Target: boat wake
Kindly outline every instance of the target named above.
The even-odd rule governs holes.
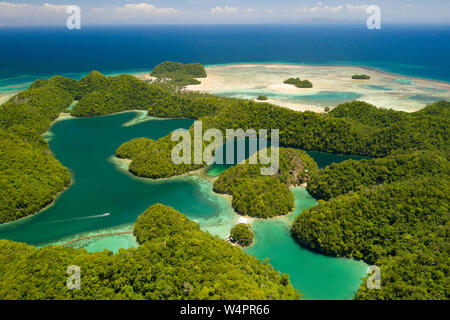
[[[49,224],[65,222],[70,221],[79,220],[92,219],[97,218],[101,218],[106,217],[111,215],[111,213],[104,213],[104,214],[88,216],[75,218],[66,219],[50,221],[51,222],[38,223],[41,224]]]

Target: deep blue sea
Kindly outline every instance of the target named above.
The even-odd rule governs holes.
[[[0,27],[0,91],[20,89],[37,78],[59,74],[78,78],[95,69],[106,74],[149,71],[160,62],[168,60],[184,62],[200,62],[206,65],[249,62],[273,62],[282,63],[356,65],[372,67],[388,72],[450,82],[450,26],[430,26],[384,25],[382,30],[369,30],[363,25],[342,26],[298,25],[212,25],[207,26],[156,26],[84,27],[80,30],[69,30],[59,27],[17,28]]]

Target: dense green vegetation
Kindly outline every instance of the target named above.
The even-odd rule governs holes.
[[[96,72],[91,73],[79,81],[80,89],[78,96],[80,99],[77,105],[72,109],[71,114],[74,116],[96,116],[109,114],[127,110],[144,110],[152,107],[153,104],[166,101],[169,104],[172,100],[172,94],[166,90],[162,86],[154,85],[151,86],[133,76],[126,75],[122,75],[115,77],[106,77]],[[93,86],[90,91],[89,86]],[[86,88],[83,87],[88,84]]]
[[[70,185],[70,175],[67,169],[62,166],[53,156],[50,151],[43,147],[37,148],[24,141],[19,137],[0,128],[0,223],[11,221],[30,215],[38,211],[53,201],[57,194]]]
[[[312,112],[298,112],[266,103],[258,103],[250,101],[236,100],[231,107],[221,108],[212,119],[213,127],[222,129],[229,128],[280,129],[280,145],[303,149],[335,153],[354,154],[375,157],[383,157],[397,149],[409,150],[436,149],[448,152],[449,144],[448,130],[450,119],[444,116],[450,106],[449,102],[437,102],[425,108],[421,112],[409,113],[379,109],[369,104],[357,101],[339,105],[327,114],[320,114]],[[376,124],[357,120],[357,114],[364,111],[378,110],[379,115],[377,122],[386,119],[385,123]],[[385,115],[393,114],[394,118],[391,122],[387,121],[389,117]],[[425,109],[433,107],[434,113],[427,113]],[[340,116],[342,110],[346,110],[347,117]],[[396,117],[402,120],[395,121]]]
[[[312,88],[313,86],[313,84],[308,80],[300,80],[300,78],[296,77],[298,78],[290,78],[284,81],[285,84],[290,84],[295,86],[298,88]]]
[[[179,118],[183,117],[196,118],[214,113],[229,100],[215,96],[192,92],[178,91],[171,86],[164,83],[147,83],[129,75],[122,75],[114,77],[107,77],[97,72],[92,72],[78,82],[78,93],[79,103],[72,109],[71,115],[79,117],[87,117],[110,114],[121,111],[130,110],[148,110],[150,116],[154,116],[172,118]]]
[[[191,159],[191,164],[176,164],[172,161],[171,156],[172,149],[179,143],[171,140],[169,135],[156,141],[146,138],[137,138],[123,144],[116,150],[115,155],[118,157],[132,160],[129,167],[129,171],[137,176],[155,179],[163,178],[167,178],[183,174],[200,168],[204,166],[204,164],[194,164],[193,157],[193,153]]]
[[[450,299],[449,282],[450,261],[448,247],[450,186],[448,176],[443,177],[439,176],[431,176],[379,185],[359,191],[336,197],[327,202],[320,201],[318,206],[307,210],[297,217],[292,227],[292,233],[303,245],[327,254],[351,257],[362,259],[381,268],[381,290],[368,290],[363,282],[357,295],[358,299]]]
[[[257,97],[257,100],[262,101],[268,100],[268,97],[264,95],[261,95]]]
[[[198,80],[197,79],[186,76],[181,76],[170,80],[169,83],[169,84],[180,87],[184,87],[188,85],[197,85],[202,83]]]
[[[232,205],[235,211],[241,214],[261,218],[269,218],[281,215],[285,215],[292,211],[294,206],[294,198],[288,187],[291,185],[298,185],[306,182],[319,171],[315,161],[310,156],[303,152],[298,150],[287,148],[279,148],[279,170],[277,174],[272,176],[261,176],[260,169],[264,165],[258,164],[239,164],[229,168],[220,174],[220,176],[214,181],[213,191],[220,193],[232,195]]]
[[[352,79],[359,80],[366,80],[370,79],[370,76],[363,74],[359,75],[354,75],[353,74]]]
[[[145,211],[138,219],[133,230],[140,247],[120,251],[114,255],[107,250],[97,253],[89,253],[83,249],[75,249],[58,246],[50,246],[38,249],[22,243],[0,240],[0,299],[147,299],[151,300],[174,299],[296,299],[300,298],[289,282],[270,266],[249,255],[220,239],[200,230],[197,224],[187,219],[184,215],[169,207],[157,203]],[[68,276],[66,270],[69,265],[79,266],[81,270],[81,288],[77,290],[69,290],[66,285]]]
[[[159,79],[170,79],[169,83],[173,85],[182,87],[187,85],[191,85],[200,84],[200,81],[194,78],[203,78],[207,77],[206,71],[203,65],[199,63],[185,64],[177,62],[172,62],[168,61],[160,64],[155,67],[152,71],[150,75]]]
[[[397,123],[403,123],[412,118],[411,115],[418,115],[420,111],[410,114],[405,112],[397,111],[390,109],[381,109],[367,103],[358,101],[353,101],[355,102],[341,104],[337,107],[332,109],[328,114],[334,118],[346,119],[368,127],[368,129],[385,128]],[[441,112],[449,106],[443,105]],[[431,106],[427,106],[429,109]]]
[[[260,218],[271,218],[276,216],[285,215],[292,211],[294,207],[294,198],[288,187],[277,180],[269,176],[260,176],[249,180],[241,180],[233,190],[232,197],[232,206],[235,211],[240,214]]]
[[[54,77],[48,80],[39,80],[34,83],[26,90],[11,98],[0,107],[0,223],[9,222],[33,214],[52,202],[59,192],[63,191],[70,183],[70,173],[53,156],[47,144],[41,136],[48,128],[53,120],[70,105],[73,99],[75,80],[59,77]]]
[[[154,67],[151,73],[151,76],[163,78],[164,77],[171,78],[175,78],[180,75],[190,76],[194,78],[203,78],[207,77],[205,69],[203,65],[199,63],[183,64],[184,63],[166,61]]]
[[[311,195],[317,199],[321,199],[328,200],[332,198],[352,191],[363,190],[374,185],[385,183],[391,183],[397,181],[430,174],[439,175],[444,175],[450,173],[450,165],[446,158],[435,151],[416,151],[411,153],[399,152],[384,158],[365,160],[349,160],[327,167],[312,177],[308,184],[307,189]]]
[[[96,71],[78,81],[61,77],[35,81],[29,88],[0,106],[0,222],[10,221],[33,213],[51,202],[70,182],[69,172],[54,158],[41,134],[47,130],[51,123],[74,99],[79,101],[71,111],[73,116],[97,116],[128,110],[147,110],[150,116],[177,118],[184,117],[203,120],[203,129],[216,128],[222,131],[229,128],[280,129],[280,145],[308,150],[369,156],[375,159],[344,162],[319,171],[314,161],[299,151],[280,147],[280,170],[276,176],[261,176],[258,165],[239,164],[224,171],[214,183],[214,191],[231,195],[233,208],[242,214],[265,218],[288,213],[293,207],[293,198],[287,186],[308,182],[308,189],[315,197],[326,200],[298,217],[292,228],[293,234],[303,245],[328,254],[358,258],[380,266],[382,271],[382,290],[369,290],[363,285],[357,293],[357,299],[449,299],[448,254],[448,174],[450,103],[445,101],[436,102],[414,113],[380,109],[366,103],[356,101],[340,105],[325,114],[298,112],[266,103],[182,91],[169,83],[147,83],[130,76],[106,77]],[[37,250],[29,246],[5,241],[0,241],[0,274],[0,297],[21,298],[180,298],[280,298],[293,297],[291,287],[281,285],[287,282],[268,266],[260,265],[246,255],[232,260],[254,265],[256,275],[239,265],[229,273],[215,265],[226,250],[212,240],[215,253],[199,257],[206,266],[194,275],[189,261],[199,252],[210,252],[200,245],[204,233],[192,230],[188,232],[192,237],[177,238],[175,232],[146,240],[145,228],[139,231],[140,223],[158,224],[149,218],[137,223],[136,234],[142,244],[138,249],[125,250],[116,255],[107,253],[89,254],[82,250],[52,247]],[[168,177],[194,170],[204,165],[174,165],[169,157],[175,143],[167,136],[156,141],[145,138],[135,139],[120,146],[116,152],[117,157],[131,159],[130,171],[136,175],[154,178]],[[86,292],[65,290],[65,267],[77,263],[92,276]],[[243,284],[224,278],[219,283],[210,275],[219,273],[229,277],[250,279]],[[191,280],[168,284],[171,274],[181,274]],[[33,272],[26,269],[34,264],[42,265],[44,272]],[[197,281],[211,284],[204,290],[193,284]],[[170,216],[169,209],[159,207],[157,212]],[[155,261],[155,269],[145,268],[147,261]],[[168,230],[183,222],[174,219]],[[180,291],[183,286],[191,294],[185,295]],[[149,228],[151,234],[160,234],[158,230]],[[33,277],[28,283],[25,274]]]
[[[251,245],[253,241],[254,235],[251,229],[247,224],[244,223],[240,223],[234,226],[233,226],[230,232],[230,237],[231,241],[238,244],[242,246],[247,246]]]

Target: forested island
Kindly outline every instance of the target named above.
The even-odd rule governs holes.
[[[354,75],[353,74],[352,79],[357,80],[369,80],[370,78],[370,76],[363,74],[359,75]]]
[[[159,80],[166,79],[170,79],[169,82],[171,85],[183,87],[187,85],[195,85],[201,83],[195,78],[204,78],[207,76],[206,71],[203,65],[199,63],[186,64],[175,62],[166,61],[156,66],[152,71],[150,75],[159,79]]]
[[[290,78],[284,81],[285,84],[289,84],[293,85],[298,88],[312,88],[313,86],[313,84],[308,80],[300,80],[300,78],[296,77],[298,78]]]
[[[78,81],[61,77],[36,81],[27,89],[0,106],[1,161],[0,172],[1,180],[0,222],[11,221],[34,213],[48,204],[70,184],[70,173],[53,156],[47,144],[41,136],[51,124],[74,100],[78,101],[71,111],[72,116],[85,117],[104,115],[129,110],[146,110],[150,116],[170,118],[187,118],[203,120],[203,129],[216,128],[222,131],[228,128],[280,129],[280,170],[276,176],[256,177],[253,167],[247,164],[237,165],[224,171],[214,183],[215,191],[233,196],[233,207],[238,213],[266,218],[286,214],[292,210],[293,202],[288,187],[306,182],[308,191],[320,200],[318,205],[299,215],[292,227],[292,235],[304,246],[329,255],[353,257],[380,266],[384,278],[381,290],[368,290],[363,284],[356,295],[357,299],[449,299],[448,283],[449,261],[447,246],[449,190],[449,142],[450,102],[442,101],[431,104],[419,111],[411,113],[383,109],[358,101],[342,104],[325,114],[294,111],[267,103],[182,91],[167,83],[147,83],[129,75],[106,77],[96,71]],[[297,298],[291,287],[276,272],[241,252],[229,251],[236,271],[217,270],[215,255],[196,257],[200,252],[219,252],[231,246],[202,232],[191,222],[166,207],[155,207],[135,224],[135,233],[141,247],[122,251],[117,256],[104,253],[88,254],[84,251],[58,247],[46,247],[38,250],[30,246],[9,241],[0,241],[0,272],[5,276],[0,279],[0,296],[7,298],[51,298],[55,297],[86,298],[124,297],[133,298],[251,298]],[[170,158],[171,142],[168,135],[158,140],[138,138],[124,144],[115,152],[118,157],[131,159],[130,172],[140,176],[154,178],[177,176],[206,165],[175,167]],[[38,255],[41,264],[55,267],[74,263],[92,272],[92,284],[85,288],[102,288],[91,292],[66,290],[63,282],[54,283],[66,274],[49,274],[47,278],[22,269],[35,262]],[[167,285],[167,277],[149,291],[134,276],[143,273],[152,279],[146,268],[147,261],[155,261],[162,274],[173,267],[158,258],[174,254],[183,262],[171,261],[178,266],[174,274],[185,273],[192,281]],[[236,279],[247,279],[248,274],[238,274],[240,260],[256,267],[248,282],[241,280],[246,289],[219,290],[203,285],[205,292],[195,291],[195,277],[215,277],[219,274]],[[316,163],[302,151],[295,149],[368,156],[373,159],[356,161],[351,160],[319,170]],[[207,259],[210,266],[193,273],[189,260]],[[182,234],[185,226],[190,230],[187,234],[197,236],[181,238],[165,232],[166,228],[179,228]],[[146,241],[139,226],[149,226],[156,237]],[[170,226],[159,224],[166,216],[175,217]],[[162,243],[169,243],[181,250],[169,251]],[[119,270],[126,265],[126,272],[112,273],[107,270]],[[33,291],[39,283],[45,293]],[[120,283],[120,290],[113,289],[113,283]],[[123,263],[132,257],[137,263]],[[180,290],[193,293],[184,297]],[[263,289],[266,285],[272,288],[269,293]],[[202,247],[217,246],[211,251]],[[160,252],[161,256],[153,257],[154,252]],[[276,197],[280,202],[273,206]]]
[[[254,235],[251,229],[247,224],[243,223],[239,223],[232,228],[230,232],[230,238],[233,243],[236,243],[242,246],[247,246],[251,245],[253,241]]]

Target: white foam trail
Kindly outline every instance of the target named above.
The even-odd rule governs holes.
[[[76,220],[82,220],[87,219],[100,218],[105,217],[111,215],[111,213],[104,213],[104,214],[88,216],[84,217],[73,218],[69,219],[58,220],[42,223],[38,223],[41,224],[48,224],[64,222]]]

